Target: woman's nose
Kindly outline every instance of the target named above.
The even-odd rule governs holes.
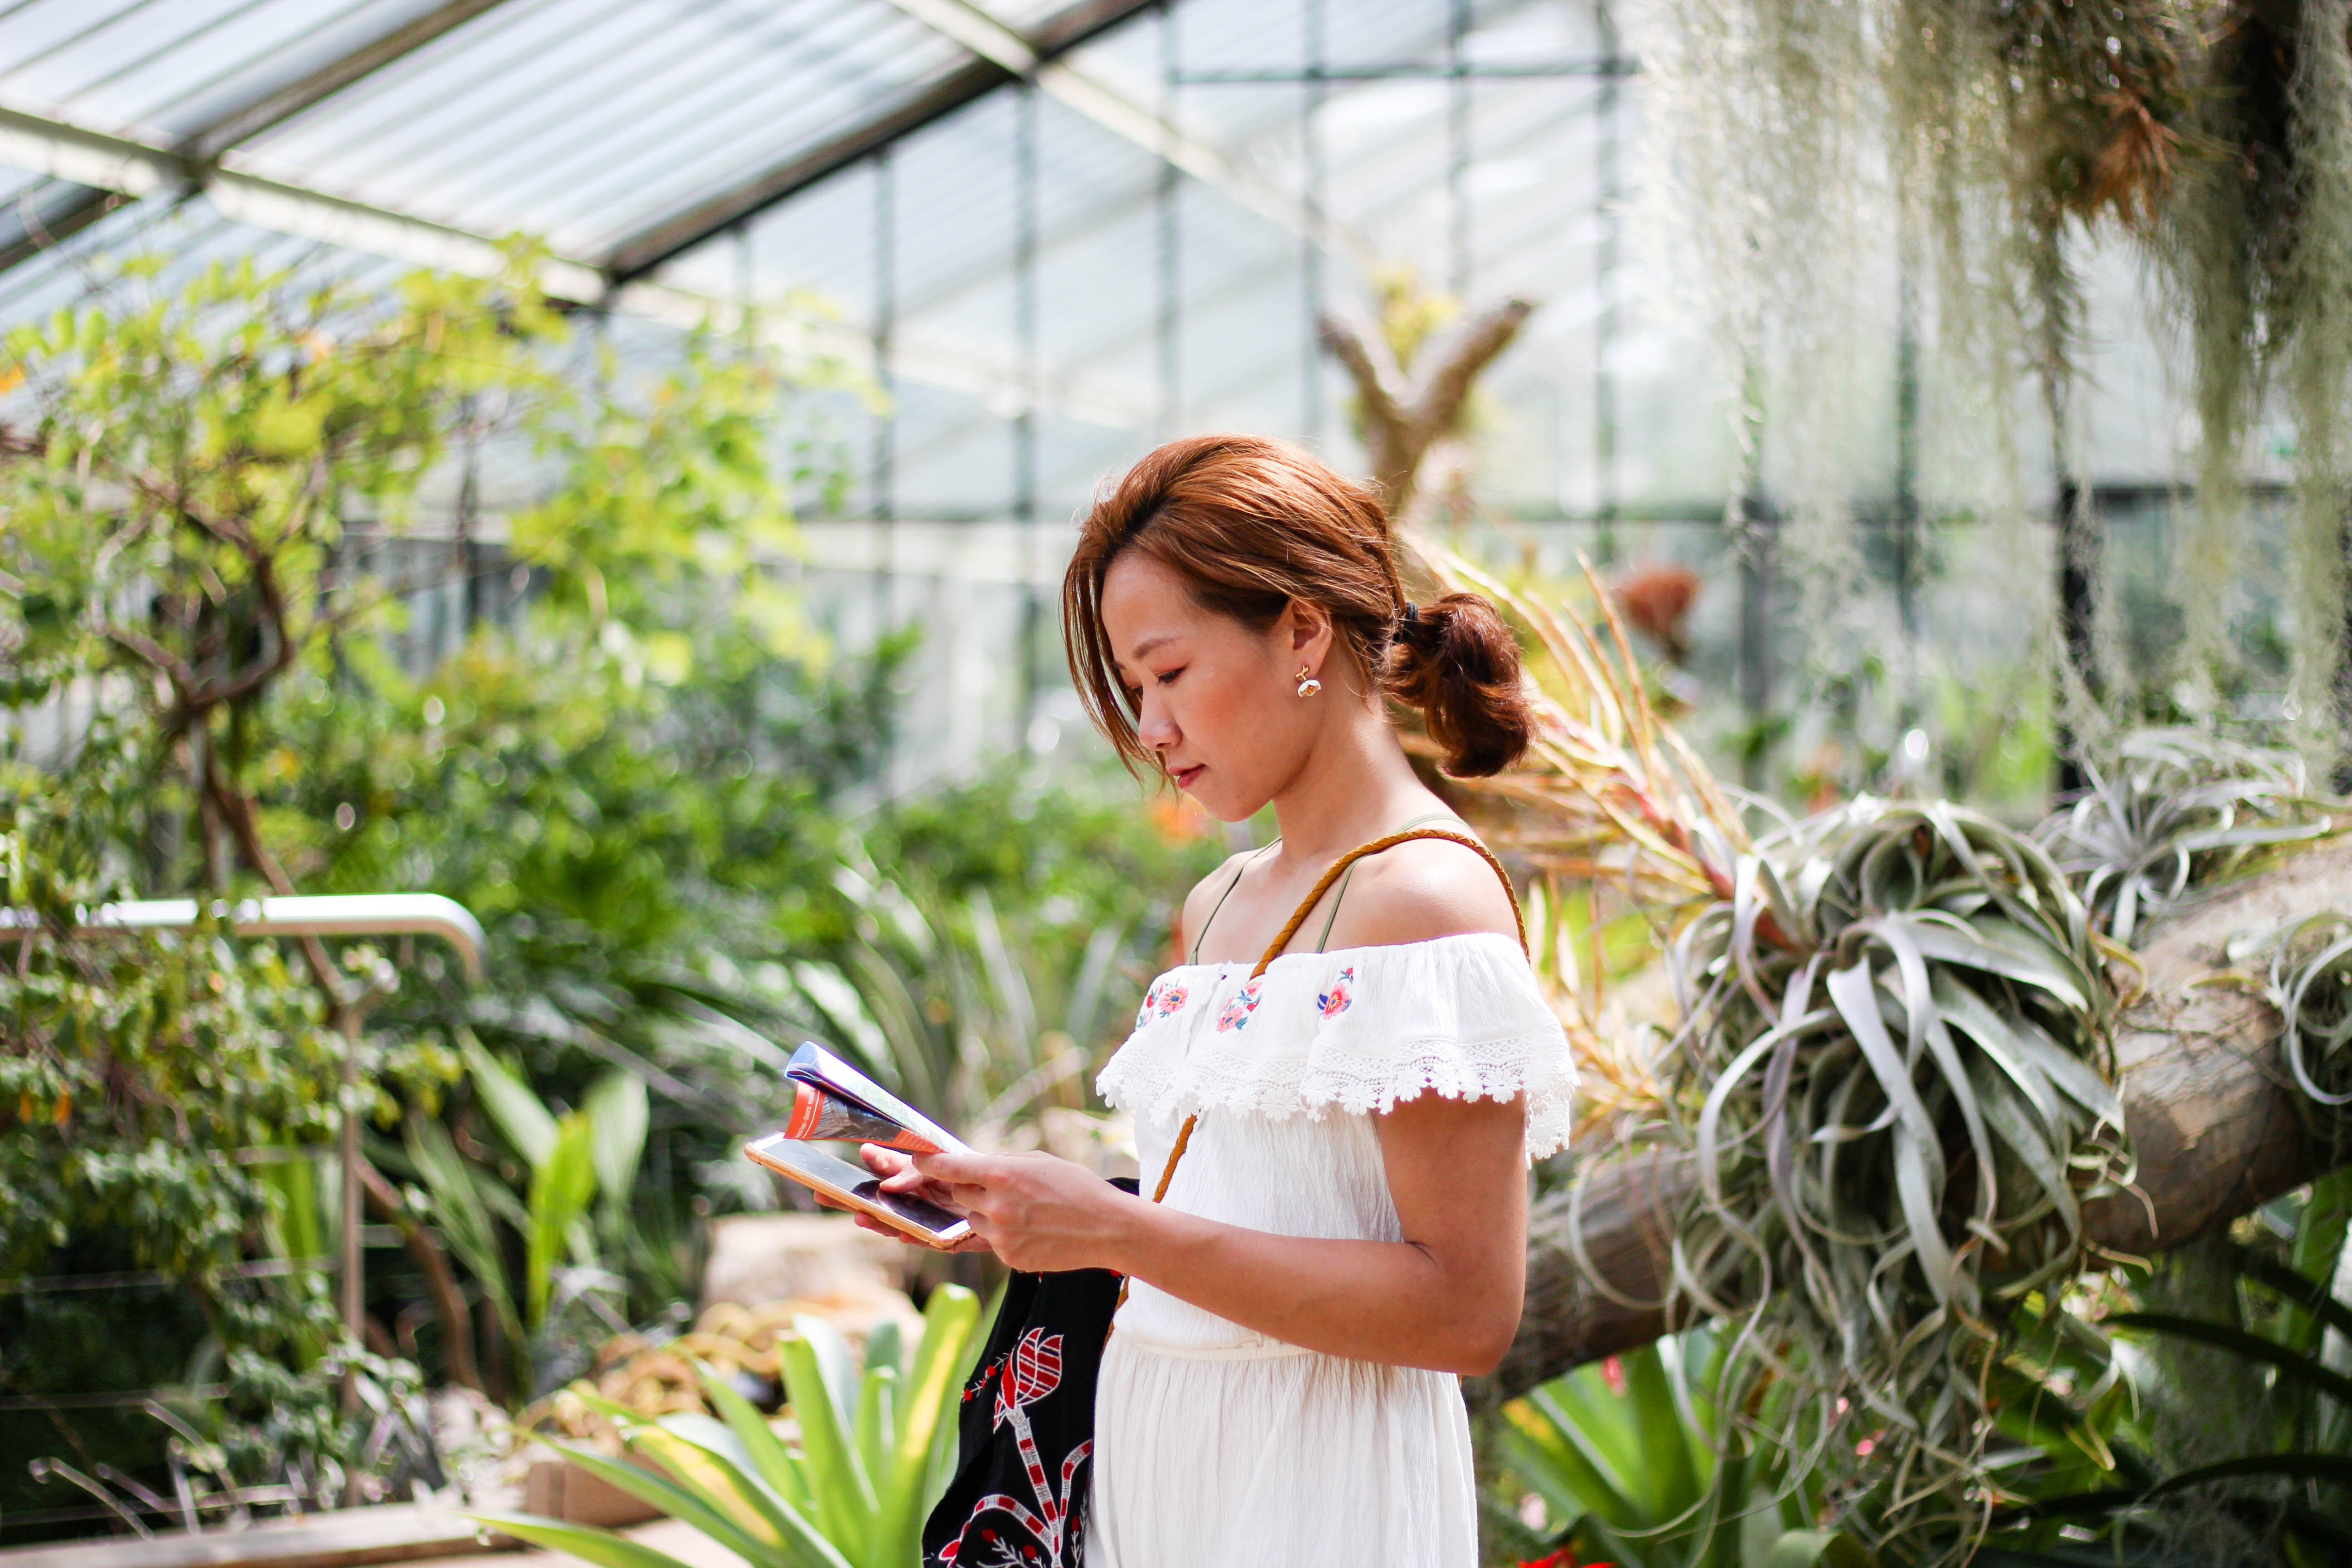
[[[1146,694],[1138,722],[1138,735],[1146,746],[1157,748],[1173,745],[1181,732],[1154,694]]]

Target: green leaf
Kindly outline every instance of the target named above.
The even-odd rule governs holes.
[[[895,1397],[898,1373],[889,1366],[868,1366],[863,1373],[855,1424],[855,1442],[869,1476],[886,1483],[894,1452],[897,1429]]]
[[[1570,1380],[1562,1377],[1505,1406],[1505,1442],[1514,1455],[1515,1468],[1559,1515],[1591,1514],[1619,1530],[1638,1531],[1649,1525],[1654,1518],[1593,1448],[1589,1430],[1570,1416],[1553,1395]]]
[[[480,1187],[496,1183],[496,1177],[477,1171],[464,1160],[446,1129],[436,1120],[414,1115],[408,1125],[405,1147],[428,1192],[442,1236],[481,1289],[518,1358],[524,1352],[523,1329],[515,1306],[505,1259]]]
[[[630,1447],[655,1459],[684,1486],[746,1534],[761,1542],[776,1559],[795,1568],[849,1568],[848,1556],[779,1495],[750,1474],[730,1456],[666,1425],[635,1429],[628,1439]],[[719,1422],[700,1418],[732,1447],[735,1439]]]
[[[585,1211],[595,1191],[593,1130],[584,1113],[574,1111],[562,1118],[553,1147],[546,1161],[534,1171],[530,1190],[526,1274],[528,1321],[534,1331],[544,1324],[550,1302],[553,1265],[568,1246],[571,1230]]]
[[[1609,1480],[1612,1489],[1637,1508],[1643,1473],[1639,1434],[1635,1431],[1627,1402],[1611,1392],[1601,1365],[1589,1365],[1532,1391],[1528,1398]],[[1646,1514],[1631,1516],[1645,1521]]]
[[[504,1137],[530,1167],[537,1169],[552,1156],[559,1137],[555,1119],[522,1080],[491,1057],[468,1029],[462,1034],[461,1048],[481,1103]]]
[[[971,1290],[950,1284],[936,1288],[926,1304],[925,1327],[908,1374],[896,1392],[898,1434],[887,1471],[876,1479],[877,1518],[873,1561],[879,1564],[904,1561],[917,1551],[923,1519],[930,1504],[935,1455],[952,1462],[951,1440],[964,1378],[967,1345],[976,1337],[980,1304]]]
[[[1652,1343],[1621,1357],[1626,1378],[1628,1404],[1640,1446],[1643,1475],[1657,1522],[1676,1518],[1698,1506],[1706,1489],[1693,1456],[1694,1436],[1685,1424],[1659,1345]]]
[[[2305,1283],[2288,1324],[2287,1341],[2307,1354],[2316,1351],[2321,1343],[2317,1318],[2324,1317],[2341,1331],[2352,1336],[2352,1322],[2333,1315],[2343,1307],[2328,1291],[2339,1274],[2348,1230],[2352,1230],[2352,1170],[2338,1170],[2314,1182],[2299,1221],[2289,1261],[2290,1271]],[[2315,1289],[2310,1281],[2328,1282]]]
[[[885,1319],[869,1331],[865,1346],[864,1363],[869,1373],[877,1367],[887,1366],[904,1375],[908,1370],[905,1362],[905,1338],[900,1322],[895,1319]]]
[[[814,1500],[783,1441],[778,1437],[763,1415],[734,1389],[730,1383],[698,1360],[692,1363],[701,1387],[749,1458],[755,1472],[786,1500],[803,1511],[813,1510]]]
[[[530,1515],[468,1511],[460,1514],[534,1545],[577,1557],[600,1568],[689,1568],[681,1560],[609,1531],[576,1525]]]
[[[2253,1455],[2207,1465],[2170,1476],[2146,1494],[2152,1498],[2221,1480],[2250,1477],[2274,1478],[2352,1487],[2352,1456],[2316,1454]]]
[[[860,1373],[857,1359],[846,1339],[829,1320],[806,1314],[794,1317],[793,1331],[814,1352],[835,1410],[846,1424],[852,1419],[857,1404]]]
[[[1886,1032],[1868,963],[1830,973],[1826,988],[1896,1114],[1895,1146],[1896,1192],[1924,1279],[1939,1303],[1971,1293],[1940,1226],[1937,1213],[1946,1175],[1934,1122],[1920,1099],[1908,1070]]]
[[[779,1338],[776,1346],[793,1413],[798,1424],[821,1530],[856,1563],[870,1563],[877,1510],[877,1493],[861,1460],[844,1415],[837,1410],[815,1351],[803,1331]],[[806,1317],[796,1320],[796,1328],[816,1321]]]
[[[1636,1506],[1623,1496],[1563,1434],[1525,1418],[1528,1408],[1522,1401],[1505,1408],[1507,1426],[1499,1436],[1511,1469],[1520,1482],[1541,1497],[1555,1520],[1586,1516],[1616,1521],[1622,1528],[1635,1528],[1642,1516]]]
[[[669,1517],[682,1521],[751,1563],[766,1568],[782,1561],[719,1509],[715,1508],[696,1491],[666,1476],[656,1474],[642,1467],[609,1458],[587,1444],[564,1442],[553,1445],[575,1466],[633,1495]]]
[[[2112,1488],[2036,1500],[2019,1508],[2015,1518],[2068,1517],[2119,1511],[2171,1493],[2218,1481],[2247,1478],[2312,1481],[2326,1485],[2352,1486],[2352,1456],[2316,1454],[2273,1454],[2240,1457],[2177,1473],[2148,1488]]]
[[[2164,1313],[2129,1312],[2111,1314],[2105,1321],[2109,1326],[2135,1329],[2194,1341],[2234,1352],[2248,1359],[2273,1366],[2295,1381],[2309,1385],[2352,1408],[2352,1378],[2264,1337],[2231,1326]]]
[[[1771,1548],[1764,1568],[1874,1568],[1874,1557],[1858,1542],[1843,1531],[1793,1531],[1784,1533]]]
[[[2319,1330],[2329,1327],[2352,1337],[2352,1308],[2328,1293],[2328,1287],[2273,1258],[2242,1247],[2237,1266],[2245,1277],[2277,1293],[2293,1307],[2288,1324],[2290,1347],[2305,1354],[2319,1343]]]
[[[619,1068],[601,1076],[584,1095],[582,1109],[594,1130],[593,1163],[600,1188],[613,1201],[625,1204],[635,1187],[636,1173],[650,1121],[646,1087],[637,1076]]]

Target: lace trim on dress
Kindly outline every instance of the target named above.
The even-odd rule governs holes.
[[[1202,1110],[1227,1110],[1281,1120],[1299,1115],[1318,1121],[1334,1109],[1347,1114],[1379,1114],[1428,1091],[1451,1099],[1527,1099],[1526,1153],[1532,1162],[1558,1152],[1569,1143],[1576,1075],[1557,1024],[1519,1035],[1470,1042],[1449,1038],[1397,1040],[1374,1058],[1337,1050],[1312,1050],[1304,1058],[1199,1049],[1189,1060],[1130,1048],[1120,1051],[1100,1074],[1097,1087],[1105,1100],[1138,1115],[1169,1122]]]

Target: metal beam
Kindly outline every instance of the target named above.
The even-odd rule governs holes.
[[[0,162],[131,199],[203,192],[225,216],[240,223],[436,269],[476,277],[497,277],[508,265],[504,247],[488,237],[404,214],[185,158],[173,151],[0,105]],[[614,286],[600,268],[574,259],[550,257],[540,262],[537,282],[555,300],[638,316],[688,331],[705,323],[728,331],[740,321],[740,305],[667,285],[643,281]],[[1008,368],[901,342],[894,351],[894,374],[994,403],[1026,406],[1031,396]],[[1146,418],[1139,405],[1110,389],[1063,384],[1046,388],[1038,401],[1082,421],[1118,428],[1140,428]],[[871,345],[865,335],[844,326],[804,321],[784,324],[782,345],[856,363],[870,363]]]
[[[1010,78],[1033,79],[1040,89],[1074,110],[1251,210],[1323,248],[1335,248],[1344,236],[1310,205],[1244,174],[1214,147],[1184,131],[1169,116],[1152,110],[1108,82],[1045,55],[1032,41],[976,0],[890,0],[899,10],[997,67]]]
[[[440,937],[456,951],[469,984],[480,984],[483,975],[484,930],[469,910],[445,896],[426,893],[269,897],[211,903],[210,913],[241,937],[340,936],[416,934]],[[184,931],[197,925],[200,907],[194,898],[126,901],[101,905],[69,933],[79,938],[142,931]],[[17,940],[42,928],[37,910],[0,907],[0,942]]]
[[[499,5],[506,0],[449,0],[431,11],[361,45],[302,78],[236,106],[193,130],[172,152],[184,165],[211,164],[232,147],[263,133]],[[103,217],[126,197],[142,195],[103,180],[80,180],[88,194],[37,218],[40,230],[0,249],[0,273]]]
[[[505,265],[499,247],[483,237],[407,215],[235,171],[173,150],[0,105],[0,162],[90,188],[99,200],[111,195],[136,199],[181,196],[203,191],[225,216],[236,221],[444,270],[476,276],[495,276]],[[596,303],[605,292],[602,273],[579,263],[552,260],[543,265],[541,282],[550,293],[567,300]]]
[[[933,123],[1025,74],[1028,68],[1012,68],[976,49],[974,60],[945,76],[891,100],[870,118],[732,187],[649,225],[620,242],[604,260],[605,269],[617,284],[634,281],[688,249],[846,168],[873,153]],[[1033,64],[1051,61],[1158,4],[1160,0],[1082,0],[1051,16],[1030,34],[1015,36]]]
[[[414,53],[501,4],[506,0],[446,0],[445,4],[354,48],[304,77],[224,113],[189,135],[181,145],[186,156],[208,160],[268,132],[377,71]]]

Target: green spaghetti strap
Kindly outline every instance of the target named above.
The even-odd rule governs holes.
[[[1352,862],[1343,873],[1332,899],[1331,907],[1314,950],[1317,953],[1325,951],[1341,903],[1356,866]],[[1424,824],[1442,821],[1462,821],[1457,816],[1451,813],[1425,814],[1412,819],[1395,831],[1403,832]]]
[[[1253,853],[1234,874],[1196,935],[1188,955],[1188,963],[1197,964],[1200,947],[1208,929],[1250,865],[1281,842],[1278,837],[1268,845]]]

